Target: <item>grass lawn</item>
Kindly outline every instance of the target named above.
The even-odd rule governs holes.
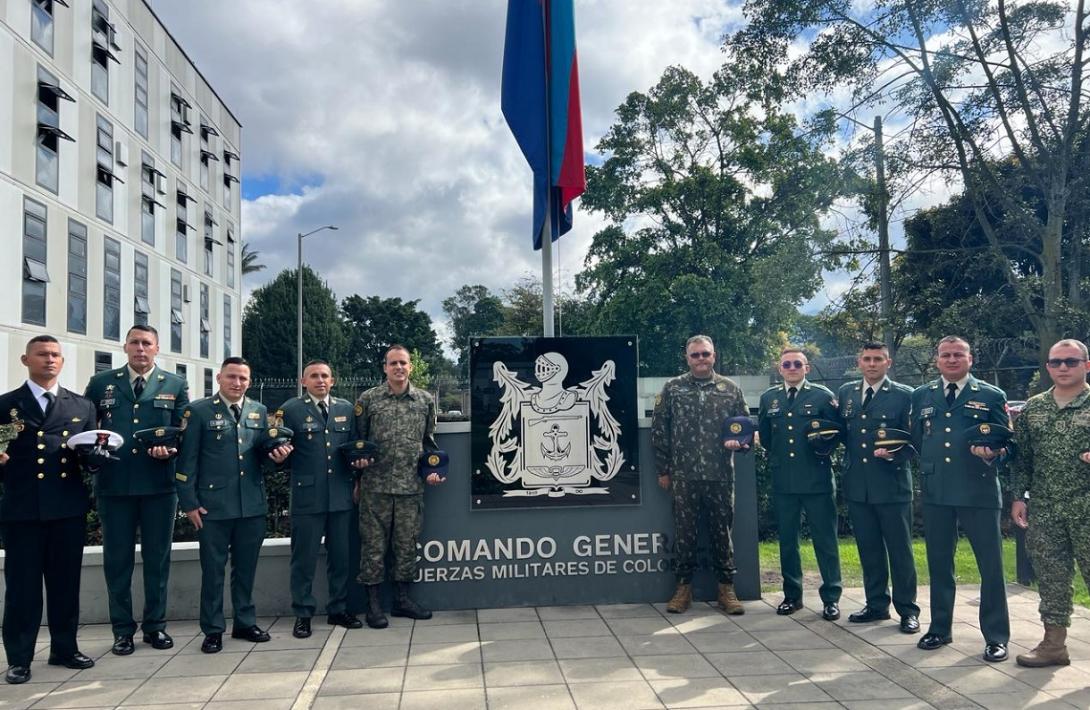
[[[842,579],[844,587],[862,587],[862,572],[854,539],[843,537],[840,541],[840,558]],[[777,592],[781,587],[778,581],[769,584],[769,576],[774,575],[778,578],[779,568],[779,553],[777,541],[760,542],[759,549],[759,559],[762,576],[762,591]],[[955,571],[957,580],[966,583],[979,583],[980,577],[971,548],[967,540],[963,539],[959,541],[955,557]],[[916,539],[913,546],[919,585],[930,584],[926,560],[925,545],[923,539]],[[1004,570],[1007,581],[1015,581],[1015,543],[1013,539],[1005,539],[1003,547]],[[802,540],[801,555],[804,573],[819,574],[813,549],[808,540]],[[1090,592],[1080,574],[1076,574],[1074,603],[1090,608]]]

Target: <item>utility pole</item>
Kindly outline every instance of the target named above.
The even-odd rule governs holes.
[[[893,337],[890,252],[888,225],[888,208],[889,196],[886,185],[884,158],[884,147],[882,119],[878,114],[874,119],[876,180],[878,193],[879,284],[880,288],[880,317],[884,342],[888,349],[891,358],[895,355]]]

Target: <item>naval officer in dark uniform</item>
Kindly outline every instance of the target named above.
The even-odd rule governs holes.
[[[924,529],[931,586],[930,596],[931,620],[928,631],[917,644],[923,650],[935,650],[950,642],[955,594],[954,561],[959,522],[972,547],[981,576],[979,622],[985,641],[984,661],[1006,661],[1010,629],[1002,560],[1000,521],[1001,491],[995,465],[996,457],[1006,452],[983,447],[970,447],[964,430],[982,423],[1009,426],[1005,392],[970,375],[973,360],[968,342],[958,336],[948,336],[938,342],[935,361],[941,377],[914,390],[912,401],[912,433],[919,459]]]
[[[778,370],[784,382],[769,389],[761,396],[758,422],[760,443],[767,451],[772,476],[783,580],[784,598],[777,608],[778,615],[789,615],[802,608],[802,571],[799,544],[801,517],[805,510],[822,581],[819,594],[823,604],[822,618],[833,622],[840,617],[839,602],[842,590],[837,533],[837,511],[830,457],[817,455],[808,443],[806,434],[813,422],[837,418],[837,406],[833,393],[824,386],[808,382],[806,376],[810,369],[807,356],[797,348],[787,347],[781,351]]]
[[[222,634],[226,629],[223,608],[224,573],[229,551],[231,558],[231,595],[234,614],[232,637],[254,642],[266,642],[271,637],[257,625],[252,595],[257,563],[266,527],[267,498],[262,469],[265,458],[257,445],[268,429],[266,406],[244,396],[250,383],[250,367],[242,357],[225,358],[216,377],[220,389],[216,395],[192,402],[182,413],[184,430],[175,476],[180,506],[197,530],[202,573],[200,612],[200,627],[205,636],[201,649],[205,654],[222,651]],[[276,449],[268,455],[275,463],[283,463],[292,449],[288,445]]]
[[[29,375],[23,386],[0,396],[0,424],[12,424],[19,433],[0,457],[0,480],[3,484],[0,513],[5,554],[4,577],[6,586],[3,619],[3,641],[8,663],[5,681],[16,685],[31,680],[30,668],[43,611],[42,585],[44,579],[50,636],[49,664],[76,669],[90,668],[95,662],[80,652],[77,645],[80,580],[88,496],[77,454],[66,446],[69,436],[94,428],[95,412],[92,402],[60,386],[58,380],[64,361],[59,342],[49,334],[32,337],[20,359]]]
[[[143,572],[144,606],[141,622],[144,642],[159,650],[173,648],[173,640],[166,632],[166,603],[171,547],[178,500],[174,488],[174,450],[163,446],[147,448],[134,439],[133,432],[156,427],[178,427],[183,409],[189,402],[187,380],[156,366],[155,359],[159,350],[158,332],[150,325],[134,325],[127,334],[124,348],[127,358],[126,366],[97,374],[89,382],[85,394],[97,407],[99,427],[120,433],[126,442],[115,454],[121,460],[108,462],[95,476],[96,502],[103,535],[103,567],[109,600],[109,610],[115,640],[111,651],[118,656],[135,652],[133,637],[138,627],[133,615],[131,591],[137,533],[139,529]]]
[[[863,609],[850,615],[849,623],[861,623],[889,619],[890,600],[900,617],[900,630],[905,633],[919,632],[919,608],[916,602],[917,578],[912,548],[912,481],[908,456],[898,456],[883,448],[872,448],[876,433],[888,428],[906,431],[910,428],[912,388],[890,380],[887,374],[893,362],[884,343],[872,342],[864,345],[856,361],[864,379],[842,385],[837,396],[840,418],[844,425],[845,453],[841,487],[847,503],[862,568],[866,601]],[[892,597],[888,587],[892,576]]]
[[[334,380],[331,368],[325,361],[313,360],[304,367],[302,381],[306,393],[288,400],[275,414],[275,423],[281,423],[294,432],[292,452],[286,463],[290,468],[291,561],[290,578],[293,611],[296,617],[292,632],[297,639],[311,636],[311,620],[317,607],[312,588],[318,556],[324,536],[328,585],[327,623],[351,629],[362,628],[363,622],[346,610],[350,569],[350,537],[356,518],[353,496],[355,473],[339,450],[340,446],[354,440],[356,426],[353,402],[330,395]]]

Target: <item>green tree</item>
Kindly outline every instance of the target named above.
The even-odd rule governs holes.
[[[362,375],[374,374],[381,365],[387,346],[396,343],[401,343],[419,352],[422,358],[435,367],[442,369],[444,358],[430,317],[418,308],[420,300],[404,301],[400,298],[352,295],[342,300],[341,306],[345,321],[348,344],[346,357],[351,373]]]
[[[499,335],[504,324],[505,312],[502,301],[485,286],[479,285],[462,285],[454,295],[443,300],[442,307],[448,318],[452,334],[450,344],[458,356],[458,367],[460,372],[467,372],[470,337],[474,336]]]
[[[707,333],[716,340],[722,367],[741,372],[767,365],[770,349],[791,323],[799,303],[813,295],[821,282],[821,268],[835,264],[827,252],[835,236],[820,226],[820,215],[832,204],[842,182],[836,163],[824,155],[834,128],[832,120],[800,125],[794,116],[760,93],[771,79],[738,74],[732,60],[707,83],[682,67],[670,67],[648,93],[633,92],[617,110],[618,119],[596,148],[607,157],[601,166],[587,166],[588,188],[581,201],[584,207],[604,214],[611,224],[596,234],[576,284],[593,305],[593,329],[603,333],[631,333],[640,336],[641,375],[666,375],[677,371],[682,344],[692,333]]]
[[[410,382],[415,386],[421,389],[427,390],[431,388],[432,380],[429,363],[423,356],[419,349],[413,348],[410,354],[411,371],[410,376]]]
[[[255,377],[277,377],[292,378],[296,377],[297,305],[297,271],[285,269],[273,280],[255,290],[244,310],[242,328],[243,354],[250,361]],[[346,335],[334,292],[308,266],[303,266],[303,361],[317,358],[327,360],[339,373],[345,366]]]

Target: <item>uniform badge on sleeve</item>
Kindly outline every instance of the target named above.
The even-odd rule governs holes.
[[[354,410],[356,416],[358,416],[362,415],[363,411],[363,409],[362,405],[357,403]]]

